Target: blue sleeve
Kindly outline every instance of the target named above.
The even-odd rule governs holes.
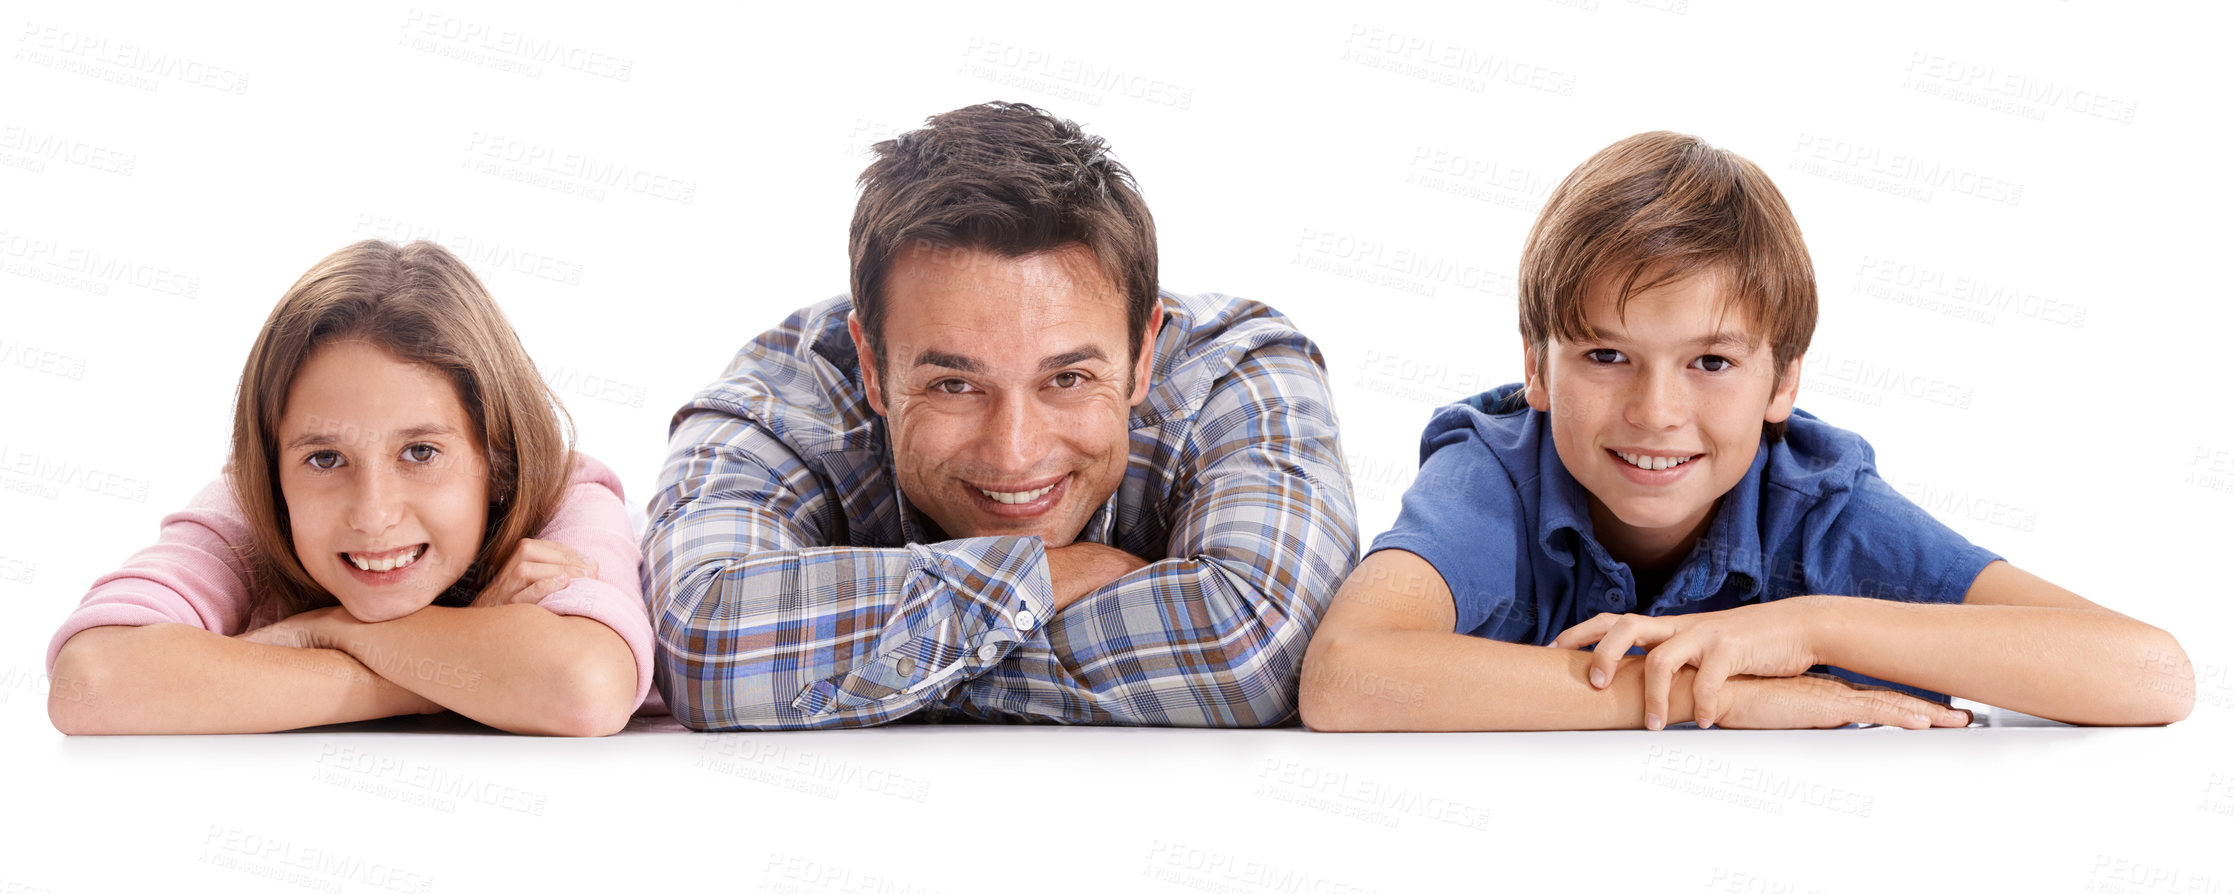
[[[1929,603],[1961,603],[1978,574],[1999,556],[1973,544],[1895,490],[1867,466],[1858,472],[1850,491],[1828,500],[1810,519],[1807,576],[1808,592]]]
[[[1531,597],[1520,584],[1524,570],[1518,555],[1524,523],[1517,484],[1475,430],[1466,412],[1454,407],[1440,412],[1423,435],[1423,461],[1417,477],[1403,497],[1400,515],[1392,529],[1376,538],[1369,551],[1400,549],[1414,553],[1434,566],[1452,593],[1457,617],[1454,631],[1508,641],[1525,641],[1533,636],[1532,615],[1520,601]]]

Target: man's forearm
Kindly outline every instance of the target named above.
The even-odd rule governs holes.
[[[2162,630],[2115,613],[2071,608],[2012,605],[1918,604],[1854,597],[1805,597],[1826,600],[1827,618],[1820,631],[1822,661],[1851,671],[2061,721],[2084,724],[2137,725],[2170,723],[2184,718],[2192,706],[2193,674],[2176,640]]]
[[[266,732],[434,711],[439,706],[373,673],[349,655],[332,649],[303,649],[249,642],[181,624],[158,624],[141,627],[92,627],[71,638],[57,658],[49,701],[50,719],[67,734],[174,734]]]

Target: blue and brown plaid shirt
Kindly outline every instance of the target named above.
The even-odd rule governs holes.
[[[1245,299],[1165,293],[1150,395],[1132,411],[1127,477],[1078,538],[1156,560],[1049,616],[1052,589],[1041,540],[1014,536],[926,540],[931,525],[897,490],[884,422],[867,404],[846,322],[851,303],[843,296],[808,307],[741,349],[721,379],[678,410],[645,541],[646,594],[657,641],[656,680],[672,713],[687,726],[705,730],[854,727],[912,718],[1227,727],[1275,725],[1295,718],[1297,675],[1308,639],[1357,555],[1356,517],[1322,356],[1282,314]]]

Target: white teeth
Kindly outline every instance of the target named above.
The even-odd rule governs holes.
[[[1659,457],[1615,451],[1617,455],[1625,461],[1637,467],[1649,470],[1665,470],[1688,462],[1695,457]]]
[[[347,559],[360,570],[378,572],[384,572],[407,566],[416,560],[423,552],[423,547],[417,547],[398,556],[369,560],[360,557],[354,554],[346,554]]]
[[[1022,504],[1038,498],[1050,492],[1056,486],[1052,484],[1045,487],[1029,491],[1017,492],[996,492],[980,488],[980,492],[990,499],[1006,504]]]

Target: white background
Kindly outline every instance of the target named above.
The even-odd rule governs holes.
[[[781,891],[1106,889],[1336,892],[1611,884],[1749,892],[1988,886],[2022,890],[2234,891],[2223,843],[2234,833],[2234,681],[2223,558],[2234,501],[2234,427],[2219,389],[2227,308],[2224,12],[2107,3],[1775,5],[1699,0],[1541,0],[1457,13],[1376,2],[1247,15],[1194,6],[785,11],[723,4],[643,11],[375,3],[261,11],[14,2],[0,24],[0,779],[0,890],[194,889],[469,890],[619,883]],[[1564,173],[1609,141],[1651,128],[1692,132],[1755,160],[1776,179],[1807,233],[1823,295],[1800,406],[1871,438],[1886,476],[1969,537],[2060,584],[2178,634],[2199,676],[2195,717],[2168,730],[1354,736],[1261,732],[909,729],[783,736],[630,735],[575,743],[414,730],[196,739],[65,740],[45,722],[42,650],[87,583],[134,550],[223,463],[233,387],[254,332],[286,287],[315,260],[357,238],[433,238],[458,250],[487,281],[573,414],[581,447],[619,469],[633,501],[650,492],[671,411],[758,331],[845,286],[845,231],[867,146],[942,110],[995,98],[1042,104],[1106,138],[1142,184],[1160,225],[1165,287],[1254,297],[1291,314],[1327,356],[1367,539],[1390,525],[1430,409],[1519,375],[1511,275],[1536,206]]]

